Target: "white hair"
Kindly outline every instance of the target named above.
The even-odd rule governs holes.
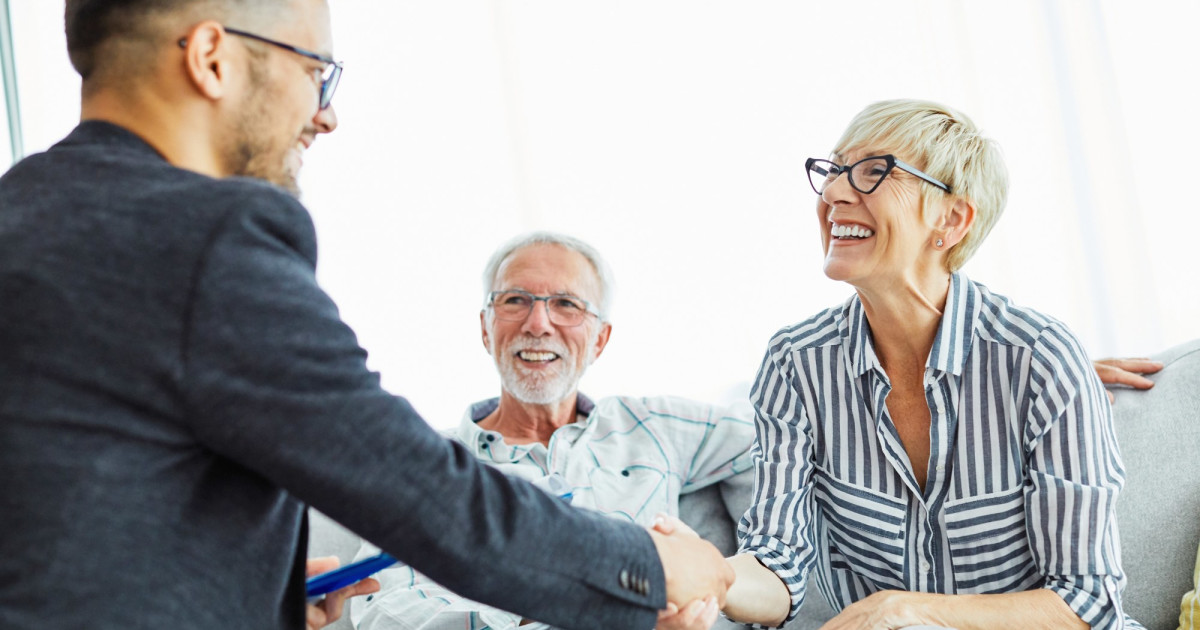
[[[504,261],[519,250],[532,245],[545,244],[556,245],[579,253],[591,264],[599,284],[600,295],[596,306],[602,322],[611,322],[609,316],[611,307],[613,282],[611,270],[596,249],[577,238],[557,233],[545,231],[538,231],[517,236],[504,244],[493,253],[486,266],[482,278],[485,297],[494,290],[499,270]]]

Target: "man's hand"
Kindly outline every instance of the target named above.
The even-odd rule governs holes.
[[[336,621],[342,614],[345,600],[351,597],[377,592],[380,588],[379,582],[372,578],[366,578],[356,583],[325,595],[323,599],[307,606],[306,620],[307,630],[316,630]],[[309,558],[306,567],[306,576],[311,577],[337,568],[340,563],[336,557]]]
[[[1154,386],[1154,382],[1140,375],[1156,373],[1164,367],[1162,363],[1145,358],[1129,358],[1125,359],[1103,359],[1094,361],[1094,367],[1102,382],[1106,385],[1123,385],[1139,389],[1148,389]],[[1115,402],[1115,398],[1112,392],[1108,391],[1110,402]]]
[[[686,611],[695,609],[689,607],[694,601],[712,597],[718,609],[724,605],[726,593],[735,578],[734,572],[715,546],[704,540],[679,520],[665,515],[659,515],[650,534],[656,546],[665,576],[668,603]]]
[[[709,630],[715,622],[718,615],[719,609],[715,598],[710,597],[702,600],[695,600],[680,610],[673,603],[669,603],[667,609],[659,612],[658,621],[654,630]]]

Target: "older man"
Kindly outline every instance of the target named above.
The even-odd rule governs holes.
[[[304,503],[310,503],[420,569],[473,597],[550,621],[585,628],[649,628],[666,604],[725,594],[731,574],[716,549],[695,537],[667,536],[569,507],[526,483],[512,481],[430,430],[405,400],[382,391],[353,335],[315,280],[315,238],[309,215],[293,197],[302,151],[338,124],[330,101],[342,67],[335,61],[325,0],[67,0],[66,30],[71,61],[82,77],[82,123],[61,143],[14,166],[0,181],[0,474],[0,626],[7,630],[77,628],[300,628],[304,622]]]
[[[748,502],[752,475],[738,474],[750,468],[749,451],[754,431],[748,414],[734,415],[709,405],[676,398],[605,398],[594,402],[578,392],[580,378],[606,347],[612,330],[609,315],[611,284],[609,269],[595,249],[574,238],[549,233],[532,233],[505,244],[491,257],[484,274],[485,307],[480,314],[482,340],[500,375],[501,395],[471,406],[452,435],[476,457],[509,474],[531,480],[577,504],[625,521],[649,526],[657,513],[677,514],[679,495],[722,481],[732,518],[738,518]],[[496,630],[520,626],[524,616],[464,599],[405,566],[380,573],[383,590],[378,595],[352,603],[352,615],[361,630],[395,628],[451,629],[487,627]],[[715,618],[717,608],[698,601],[686,612]],[[478,559],[483,567],[494,561],[488,554]],[[367,544],[359,556],[375,552]],[[519,532],[533,540],[535,532]]]

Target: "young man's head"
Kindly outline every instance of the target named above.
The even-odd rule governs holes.
[[[341,69],[333,60],[328,7],[324,0],[67,0],[65,18],[68,50],[72,63],[83,79],[83,100],[104,98],[129,110],[143,107],[175,116],[169,127],[189,126],[206,129],[205,140],[212,145],[214,176],[241,175],[263,178],[298,194],[296,179],[304,152],[318,134],[332,131],[338,123],[329,102]]]

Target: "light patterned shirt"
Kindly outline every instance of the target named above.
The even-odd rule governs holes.
[[[749,412],[738,414],[725,409],[679,398],[604,398],[594,404],[581,394],[577,404],[579,420],[556,430],[547,446],[540,443],[518,445],[508,444],[499,432],[482,430],[477,423],[497,408],[497,398],[473,405],[451,436],[466,445],[475,456],[508,474],[536,482],[552,474],[567,482],[575,506],[594,509],[617,518],[649,526],[658,512],[677,515],[679,496],[722,481],[732,518],[739,517],[751,479],[750,449],[755,433]],[[351,601],[351,618],[360,630],[406,629],[439,630],[509,629],[518,627],[522,617],[459,597],[404,565],[376,574],[383,586],[379,594]],[[359,558],[376,553],[374,547],[364,544]],[[522,625],[522,630],[545,630],[545,624]],[[480,557],[481,572],[489,559]]]
[[[1106,394],[1079,343],[1061,322],[1019,306],[956,273],[952,275],[945,310],[924,372],[925,397],[931,413],[930,448],[925,488],[918,487],[911,463],[886,406],[890,383],[874,350],[866,316],[858,296],[774,335],[750,397],[756,409],[755,502],[738,526],[742,551],[756,554],[791,590],[791,619],[803,603],[810,578],[836,610],[883,589],[944,593],[998,593],[1051,588],[1085,621],[1096,628],[1141,627],[1124,616],[1120,600],[1124,585],[1114,508],[1124,477]]]

